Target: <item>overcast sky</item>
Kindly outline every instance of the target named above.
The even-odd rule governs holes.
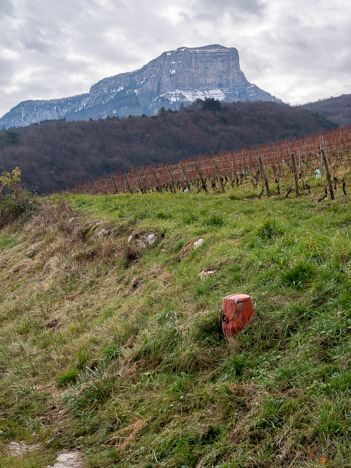
[[[87,0],[0,0],[0,117],[22,100],[64,97],[87,92],[92,84],[105,77],[139,68],[165,51],[184,46],[201,46],[215,43],[238,48],[241,66],[248,80],[289,103],[296,104],[351,92],[351,5],[349,0]]]

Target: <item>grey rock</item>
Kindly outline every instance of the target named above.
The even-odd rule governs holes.
[[[205,239],[202,238],[198,239],[198,240],[194,242],[194,249],[195,249],[201,246],[205,241]]]
[[[48,466],[48,468],[82,468],[86,465],[85,464],[81,455],[79,452],[69,452],[65,453],[61,453],[58,457],[57,462],[53,465]]]
[[[97,235],[99,239],[103,239],[104,237],[109,235],[110,233],[110,231],[105,229],[104,227],[101,231],[99,231]]]
[[[24,101],[13,108],[0,119],[0,128],[19,127],[50,119],[83,120],[105,118],[109,116],[124,117],[131,115],[154,115],[162,108],[176,110],[182,105],[187,105],[198,99],[213,98],[227,102],[250,101],[281,101],[248,81],[240,68],[238,51],[234,48],[229,48],[218,45],[211,45],[197,48],[184,47],[164,53],[138,70],[106,78],[93,85],[87,94],[67,98],[51,100]]]
[[[25,453],[33,451],[38,450],[42,447],[38,444],[28,445],[23,442],[12,442],[8,444],[7,448],[10,456],[16,457],[20,457],[24,455]]]
[[[153,234],[149,234],[146,238],[146,242],[148,245],[152,245],[156,240],[157,239],[156,235],[152,233]]]

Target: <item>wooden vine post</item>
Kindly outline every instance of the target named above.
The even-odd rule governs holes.
[[[321,163],[321,173],[323,174],[324,161],[323,160],[322,151],[324,151],[324,140],[323,136],[321,137],[320,148]]]
[[[207,192],[208,192],[205,182],[198,166],[196,162],[194,162],[194,165],[198,173],[202,184],[202,185],[201,189],[202,188]]]
[[[335,200],[334,190],[333,187],[330,174],[327,159],[324,151],[322,148],[321,153],[321,155],[324,165],[326,172],[326,176],[329,190],[330,194],[332,200]]]
[[[299,197],[299,186],[297,169],[296,164],[295,156],[292,152],[291,154],[291,158],[293,171],[294,174],[295,186],[296,197]]]
[[[259,154],[259,161],[261,173],[264,179],[267,196],[269,197],[271,196],[268,179],[265,171],[261,156]]]
[[[191,190],[189,182],[187,178],[186,173],[184,169],[183,165],[180,161],[180,165],[184,180],[186,184],[189,191]]]
[[[118,193],[118,190],[115,178],[114,176],[111,176],[111,179],[115,188],[115,193]]]
[[[215,168],[218,179],[220,183],[222,192],[225,193],[225,187],[224,189],[223,179],[220,173],[217,165],[215,160],[213,158],[213,163]]]
[[[106,187],[104,182],[102,178],[101,181],[100,179],[101,185],[103,189],[104,194],[107,195]]]
[[[132,188],[131,190],[130,184],[128,179],[127,174],[123,175],[125,176],[125,179],[128,191],[131,193],[133,193]]]
[[[153,173],[156,180],[157,186],[159,191],[162,192],[162,188],[161,188],[157,174],[155,170],[154,169],[153,167],[152,169]]]
[[[246,152],[242,151],[243,163],[243,170],[245,178],[246,180],[247,174],[246,159],[245,153]]]
[[[143,191],[144,189],[143,184],[144,186],[142,179],[140,171],[138,171],[139,185],[140,183],[140,190]]]
[[[170,166],[166,165],[166,168],[170,179],[172,192],[175,193],[176,193],[174,181],[169,167]]]

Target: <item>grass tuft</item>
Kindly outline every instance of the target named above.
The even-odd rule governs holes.
[[[285,271],[282,277],[283,282],[289,286],[295,287],[296,289],[300,289],[308,284],[315,274],[315,270],[312,264],[306,261],[300,261],[290,268]]]
[[[57,377],[57,384],[60,386],[65,386],[74,382],[76,382],[78,375],[78,369],[69,369],[69,370]]]
[[[270,242],[279,237],[283,235],[284,231],[282,230],[274,219],[266,219],[262,224],[257,230],[257,235],[262,241],[266,242]]]

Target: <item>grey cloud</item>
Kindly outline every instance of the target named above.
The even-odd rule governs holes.
[[[1,17],[1,16],[10,15],[13,13],[14,9],[14,8],[13,4],[11,0],[0,0],[0,19]]]
[[[12,77],[15,71],[15,66],[13,62],[9,59],[2,57],[0,57],[0,88],[1,86],[5,86],[7,85],[9,81],[9,77]]]
[[[230,0],[223,0],[219,2],[215,0],[199,0],[195,3],[194,12],[194,17],[201,20],[204,19],[210,19],[213,21],[217,20],[222,16],[226,14],[231,16],[233,22],[241,21],[245,19],[250,15],[260,15],[264,12],[265,6],[263,2],[259,0],[238,0],[234,1]]]
[[[195,3],[197,11],[201,10],[210,12],[217,11],[215,12],[236,11],[240,11],[254,14],[258,14],[262,12],[265,7],[264,3],[260,0],[235,0],[237,1],[229,0],[223,0],[219,2],[215,0],[199,0]]]
[[[21,100],[60,97],[87,92],[90,86],[103,77],[137,69],[164,51],[183,46],[196,46],[217,43],[238,48],[243,69],[248,79],[285,100],[302,102],[309,99],[309,93],[321,98],[338,86],[346,92],[350,92],[349,86],[351,29],[350,18],[341,12],[348,10],[348,0],[310,0],[263,1],[257,0],[147,0],[62,0],[0,0],[0,21],[2,33],[0,41],[0,116]]]

